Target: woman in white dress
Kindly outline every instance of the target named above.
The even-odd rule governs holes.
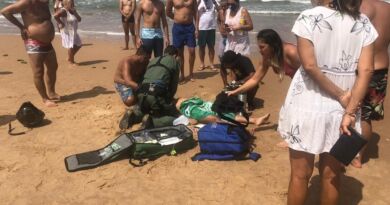
[[[338,204],[339,179],[342,168],[342,164],[332,157],[328,153],[339,137],[341,132],[349,134],[348,126],[352,126],[360,133],[360,121],[359,104],[365,94],[373,69],[373,44],[378,34],[367,17],[359,12],[360,0],[322,0],[316,7],[302,12],[294,24],[292,31],[297,37],[298,51],[302,65],[294,76],[287,94],[285,102],[280,111],[278,130],[283,138],[289,145],[291,173],[288,196],[288,204],[303,204],[305,200],[309,181],[313,171],[315,154],[319,154],[319,170],[321,177],[321,204]],[[354,74],[358,69],[359,75]]]
[[[81,20],[80,16],[77,12],[75,8],[73,0],[63,0],[63,8],[60,8],[54,15],[60,29],[63,47],[68,49],[68,62],[71,64],[75,64],[74,57],[77,52],[78,52],[82,45],[80,37],[77,32],[78,24]]]
[[[228,9],[226,11],[225,24],[225,28],[226,32],[228,32],[227,36],[227,40],[226,44],[225,51],[232,50],[236,53],[240,53],[241,55],[250,56],[250,44],[248,32],[249,31],[253,30],[253,24],[251,18],[247,9],[240,6],[240,0],[227,0]]]

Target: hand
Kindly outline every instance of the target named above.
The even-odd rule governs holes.
[[[234,91],[237,91],[235,90],[231,91],[227,91],[225,92],[228,96],[232,96],[238,94]]]
[[[241,25],[233,25],[229,27],[231,31],[232,29],[232,31],[241,30],[242,29]]]
[[[140,37],[137,36],[136,39],[136,47],[139,48],[143,43]]]
[[[64,23],[63,22],[59,22],[61,23],[58,23],[58,27],[61,29],[65,27]]]
[[[348,128],[349,127],[354,127],[356,119],[356,115],[355,117],[354,115],[349,113],[345,113],[342,118],[342,120],[340,126],[340,132],[348,135],[349,137],[351,134],[351,133]]]
[[[165,48],[169,46],[170,45],[170,41],[168,36],[164,36],[164,42]]]
[[[24,28],[20,30],[22,39],[25,40],[27,40],[29,35],[29,33],[27,29],[25,28]]]
[[[344,92],[344,94],[340,96],[338,100],[340,104],[341,104],[343,108],[347,108],[346,107],[348,104],[352,96],[352,95],[351,91],[348,91]]]

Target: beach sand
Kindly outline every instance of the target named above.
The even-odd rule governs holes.
[[[84,46],[76,56],[77,67],[70,67],[66,62],[66,50],[61,47],[59,35],[53,42],[57,54],[59,65],[57,84],[57,92],[64,97],[57,108],[45,108],[32,82],[32,74],[22,42],[18,35],[0,35],[0,60],[0,204],[268,204],[285,204],[290,170],[287,150],[274,146],[281,140],[276,130],[279,110],[283,102],[290,80],[286,78],[283,82],[279,82],[276,75],[268,74],[257,94],[259,108],[252,115],[260,115],[271,113],[270,124],[256,129],[255,151],[261,153],[262,157],[259,161],[231,161],[227,162],[215,161],[192,162],[190,158],[199,151],[199,147],[177,156],[164,156],[139,168],[132,167],[127,160],[118,161],[94,169],[70,173],[65,170],[64,157],[74,154],[101,148],[114,139],[119,131],[118,122],[125,108],[113,86],[113,75],[119,59],[135,51],[121,51],[122,41],[91,38],[83,38]],[[390,172],[390,139],[389,132],[390,113],[386,113],[386,120],[374,123],[375,134],[369,146],[369,160],[362,169],[347,167],[341,183],[341,204],[346,205],[363,204],[372,205],[390,204]],[[222,82],[218,73],[207,70],[200,72],[196,71],[196,82],[189,82],[180,86],[176,96],[184,97],[197,96],[210,100],[222,89]],[[15,113],[24,101],[30,101],[46,113],[46,122],[44,126],[28,130],[15,120]],[[319,204],[319,172],[315,170],[309,186],[310,194],[308,204]],[[7,133],[10,120],[16,131],[28,131],[23,135],[10,137]],[[256,65],[258,61],[257,51],[253,50],[252,60]],[[386,111],[390,110],[390,97],[386,102]],[[196,59],[195,70],[200,66]],[[186,64],[186,75],[188,75],[188,64]]]

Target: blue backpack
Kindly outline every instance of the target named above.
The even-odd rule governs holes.
[[[252,137],[243,126],[238,126],[230,124],[220,123],[210,123],[198,130],[198,141],[201,152],[192,157],[192,161],[199,161],[207,159],[210,160],[234,160],[253,159],[251,160],[256,161],[260,158],[260,154],[252,152]]]

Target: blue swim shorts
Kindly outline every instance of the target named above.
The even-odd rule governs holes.
[[[133,92],[131,88],[132,87],[129,87],[125,85],[117,83],[115,83],[115,87],[121,98],[124,103],[129,97],[133,96]]]
[[[195,27],[193,23],[189,24],[180,24],[174,23],[172,29],[173,46],[179,49],[185,46],[186,44],[188,47],[195,48],[196,46],[195,31]]]

